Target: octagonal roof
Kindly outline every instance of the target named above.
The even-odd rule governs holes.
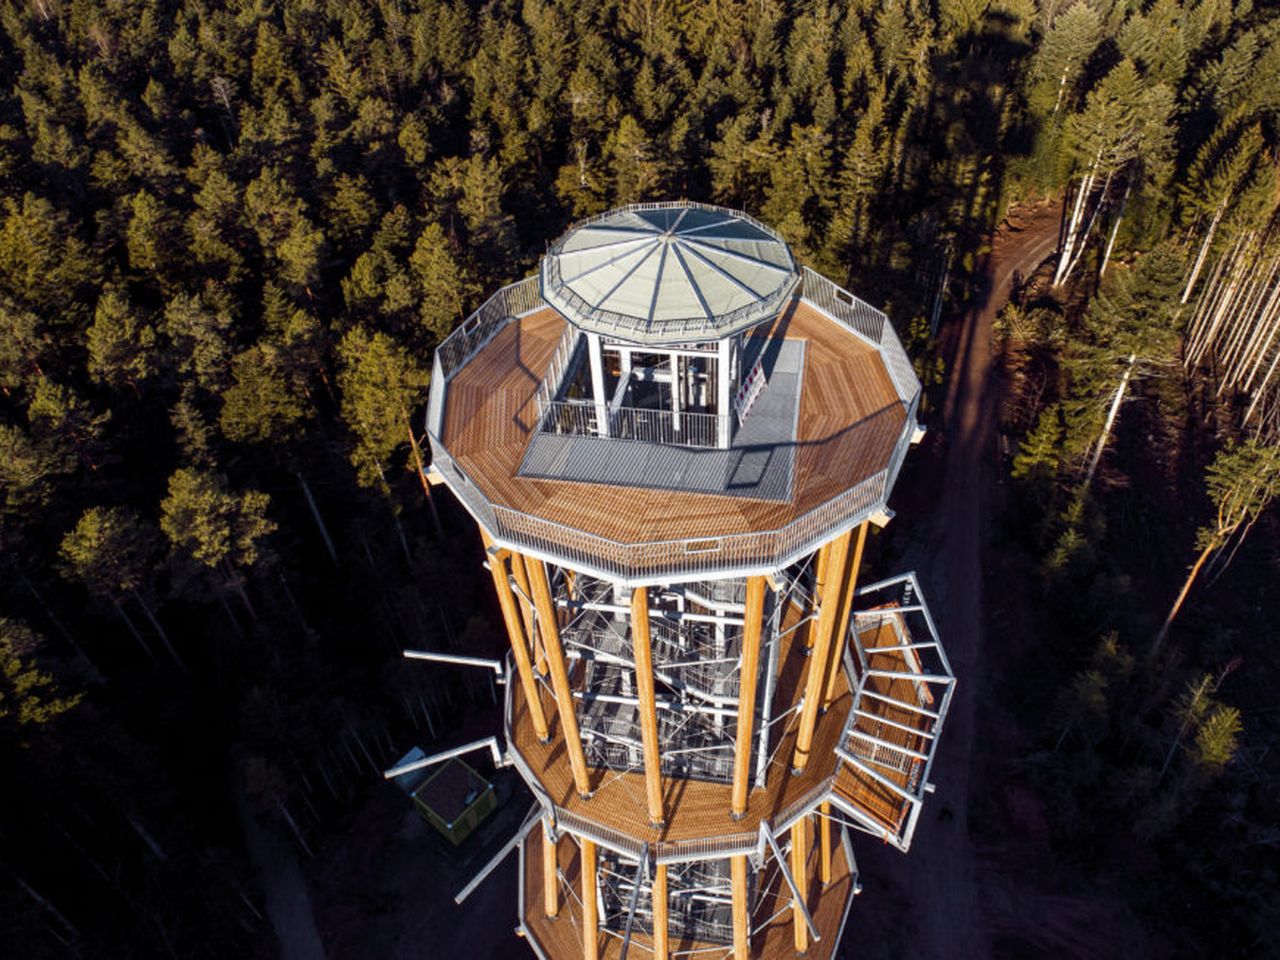
[[[543,297],[573,323],[583,329],[633,341],[659,343],[721,338],[770,318],[793,290],[800,276],[788,245],[773,231],[741,212],[684,201],[623,207],[571,227],[550,249],[542,262],[541,283]]]

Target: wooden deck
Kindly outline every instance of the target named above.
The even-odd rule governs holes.
[[[548,960],[578,960],[583,957],[582,912],[580,902],[581,883],[578,845],[572,837],[562,837],[556,849],[562,877],[559,915],[554,919],[546,918],[544,910],[542,862],[542,830],[536,827],[524,840],[523,859],[524,902],[520,906],[523,926]],[[852,891],[853,877],[837,830],[833,830],[832,881],[824,888],[818,878],[818,848],[812,842],[808,864],[809,886],[807,905],[819,931],[820,941],[811,944],[805,956],[811,960],[825,960],[833,955]],[[752,940],[750,956],[762,960],[795,960],[792,910],[785,910]],[[773,882],[758,902],[751,921],[753,929],[789,901],[789,891],[774,870]],[[732,946],[674,939],[668,944],[671,956],[698,949],[697,957],[715,960],[733,956]],[[621,936],[601,930],[596,934],[600,960],[617,960],[621,954]],[[650,935],[637,929],[633,934],[633,956],[651,956],[652,942]]]
[[[493,503],[622,543],[733,535],[778,529],[886,467],[906,417],[878,351],[801,300],[793,300],[776,321],[775,332],[786,338],[806,341],[805,368],[801,392],[792,500],[777,501],[522,477],[517,473],[535,423],[534,395],[564,329],[565,319],[549,307],[510,323],[454,375],[447,391],[441,442],[475,485]]]
[[[816,804],[829,787],[837,762],[834,752],[853,699],[846,673],[841,669],[831,709],[817,721],[810,762],[802,775],[792,775],[790,768],[796,732],[797,714],[777,721],[771,741],[765,788],[750,790],[745,816],[735,822],[730,815],[731,784],[663,777],[665,825],[659,829],[649,825],[643,772],[621,773],[591,768],[592,795],[584,800],[576,793],[553,698],[545,686],[541,687],[545,714],[549,718],[550,740],[545,745],[538,742],[523,696],[512,696],[512,743],[555,806],[641,843],[679,843],[744,834],[755,835],[762,820],[772,822],[800,802]],[[782,639],[773,712],[775,718],[800,701],[809,658],[804,654],[811,620]],[[784,628],[800,618],[794,606],[784,621]]]

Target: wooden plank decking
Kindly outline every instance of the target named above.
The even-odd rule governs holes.
[[[779,528],[886,467],[906,417],[877,350],[800,300],[793,300],[776,321],[778,335],[806,341],[792,500],[776,501],[520,477],[517,473],[535,423],[534,395],[566,324],[552,308],[537,311],[509,324],[455,374],[447,390],[441,441],[457,463],[492,503],[624,543],[732,535]]]

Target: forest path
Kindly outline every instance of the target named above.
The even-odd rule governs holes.
[[[308,885],[292,843],[258,820],[244,789],[243,779],[237,772],[235,797],[237,813],[251,858],[259,873],[267,914],[280,946],[280,960],[324,960],[325,952],[314,914]]]
[[[940,632],[958,683],[931,776],[938,790],[924,809],[908,856],[871,854],[875,870],[889,869],[887,880],[900,889],[912,927],[911,952],[924,960],[989,957],[993,954],[978,885],[978,858],[969,826],[970,801],[983,767],[978,704],[989,695],[995,678],[984,678],[983,544],[990,524],[988,490],[998,479],[999,464],[997,442],[999,387],[995,374],[992,333],[995,317],[1008,300],[1014,275],[1028,276],[1056,249],[1060,207],[1055,204],[1021,210],[1000,226],[982,268],[985,284],[962,319],[944,328],[941,351],[951,375],[942,415],[943,463],[916,474],[916,483],[931,487],[909,495],[914,502],[937,504],[932,523],[921,523],[906,558],[920,572],[922,588],[937,616]],[[936,486],[939,465],[944,482]],[[869,884],[876,875],[868,869]]]

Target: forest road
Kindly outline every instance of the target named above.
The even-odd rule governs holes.
[[[937,613],[938,627],[958,682],[930,778],[937,791],[923,810],[909,855],[897,857],[890,878],[905,895],[913,929],[911,952],[925,960],[977,960],[993,955],[984,921],[979,871],[969,824],[970,798],[984,765],[978,708],[991,686],[984,674],[983,546],[990,522],[987,492],[998,477],[997,421],[999,400],[992,341],[993,321],[1009,298],[1014,275],[1029,276],[1056,248],[1061,207],[1056,204],[1024,209],[1001,225],[981,269],[986,282],[961,321],[944,328],[941,351],[951,375],[943,411],[943,483],[936,487],[936,468],[917,481],[930,486],[931,501],[937,504],[933,524],[921,524],[922,543],[907,550],[920,572],[923,591]],[[875,857],[880,869],[888,857]]]

